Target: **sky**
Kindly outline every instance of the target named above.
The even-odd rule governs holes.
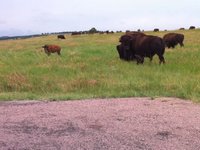
[[[178,29],[181,27],[188,28],[192,25],[200,28],[200,0],[1,0],[0,11],[0,36],[9,36],[24,35],[56,32],[69,31],[79,31],[88,30],[94,27],[98,30],[111,30],[115,31],[120,30],[124,31],[129,30],[135,30],[139,29],[144,30],[152,30],[157,27],[161,30],[171,30]]]

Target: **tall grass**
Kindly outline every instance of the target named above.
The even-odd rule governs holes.
[[[59,40],[54,36],[37,37],[37,38],[0,41],[0,100],[27,99],[81,99],[90,98],[121,97],[144,96],[154,97],[161,96],[178,97],[195,101],[200,101],[200,30],[192,30],[190,31],[174,31],[185,34],[184,49],[178,46],[174,49],[166,49],[165,57],[166,61],[166,65],[159,65],[157,56],[155,56],[151,64],[147,58],[143,65],[138,65],[134,62],[126,62],[119,59],[116,47],[121,34],[99,35],[89,35],[73,36],[67,35],[65,40]],[[45,44],[56,44],[62,46],[61,56],[54,54],[47,56],[41,48]],[[147,34],[157,35],[162,37],[166,32],[147,32]]]

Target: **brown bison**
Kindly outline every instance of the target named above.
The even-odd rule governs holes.
[[[63,35],[58,35],[57,38],[60,39],[65,39],[65,36]]]
[[[159,32],[159,30],[160,29],[156,28],[155,27],[154,32]]]
[[[190,26],[189,28],[190,30],[195,29],[195,26]]]
[[[146,35],[139,35],[135,37],[136,38],[132,40],[132,50],[134,51],[137,62],[137,64],[142,63],[142,65],[144,61],[144,57],[149,57],[150,59],[151,62],[152,60],[154,55],[157,54],[159,58],[160,61],[159,64],[163,63],[164,65],[165,61],[164,56],[163,56],[165,51],[165,47],[164,42],[162,38],[156,36]]]
[[[130,44],[128,42],[129,39],[131,39],[131,35],[125,35],[121,36],[121,37],[119,41],[120,42],[122,43],[116,47],[119,54],[120,59],[126,60],[127,61],[132,60],[132,59],[134,55],[133,55],[131,50],[130,49]]]
[[[144,57],[149,57],[151,62],[152,60],[154,55],[157,54],[160,60],[160,64],[163,63],[165,63],[165,60],[163,56],[165,51],[165,47],[164,42],[162,38],[156,36],[152,36],[143,34],[134,34],[130,35],[124,35],[120,38],[121,46],[117,46],[118,49],[123,49],[120,51],[125,51],[124,55],[125,53],[126,55],[128,51],[130,53],[130,57],[128,58],[132,58],[137,60],[137,64],[142,63],[142,65],[144,61]]]
[[[56,45],[45,45],[41,47],[44,48],[45,53],[48,55],[50,55],[52,53],[57,53],[58,55],[62,54],[59,52],[61,51],[61,47]]]
[[[186,29],[182,27],[178,30],[184,30]]]
[[[184,36],[183,34],[175,33],[167,33],[169,34],[165,34],[163,37],[164,43],[165,41],[165,46],[169,48],[173,47],[171,48],[174,48],[178,43],[181,47],[185,45],[183,44]]]
[[[133,52],[130,48],[131,46],[130,41],[132,38],[132,36],[137,35],[145,35],[145,34],[141,32],[137,32],[131,31],[133,32],[128,32],[124,35],[121,36],[119,42],[122,44],[118,45],[117,46],[116,48],[119,54],[120,59],[127,60],[125,61],[134,60],[135,58],[135,56]]]

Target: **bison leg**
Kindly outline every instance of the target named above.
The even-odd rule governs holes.
[[[51,53],[49,52],[46,53],[49,57]]]
[[[184,47],[184,44],[182,43],[179,44],[181,45],[179,46]]]
[[[60,55],[61,55],[60,51],[58,51],[57,54]]]
[[[152,62],[153,58],[154,57],[150,57],[150,62]]]
[[[137,62],[137,64],[141,63],[142,65],[144,62],[144,57],[137,55],[135,55]]]
[[[50,53],[47,49],[46,50],[45,48],[45,52],[49,57]]]
[[[159,60],[160,60],[159,64],[161,64],[161,63],[165,64],[165,60],[163,56],[159,56]]]
[[[144,61],[144,57],[143,56],[141,62],[143,65]]]

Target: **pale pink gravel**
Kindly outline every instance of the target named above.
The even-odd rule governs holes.
[[[149,98],[123,98],[119,99],[103,99],[87,100],[65,101],[57,101],[53,102],[47,101],[27,101],[5,102],[0,102],[0,150],[84,150],[200,150],[200,105],[189,101],[172,98],[157,98],[156,100],[152,100]]]

